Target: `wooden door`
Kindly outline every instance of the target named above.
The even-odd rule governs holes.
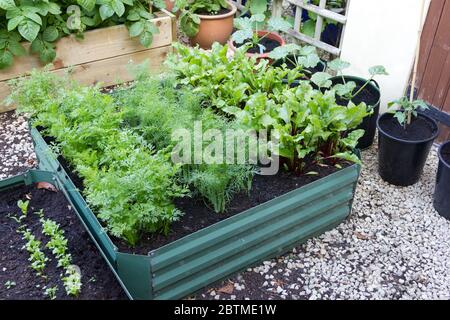
[[[421,53],[418,72],[418,79],[416,86],[419,97],[440,110],[450,114],[450,0],[432,0],[425,25],[422,37]],[[441,132],[440,141],[450,140],[450,128],[444,124],[441,124]]]

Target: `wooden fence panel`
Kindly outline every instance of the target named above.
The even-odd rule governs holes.
[[[423,99],[441,110],[450,111],[450,105],[447,105],[447,97],[450,85],[450,0],[432,0],[430,11],[426,22],[425,29],[422,40],[424,44],[421,50],[423,54],[419,66],[419,81],[418,83],[419,97]]]

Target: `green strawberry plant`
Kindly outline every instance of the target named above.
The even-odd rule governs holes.
[[[199,31],[200,23],[200,17],[197,15],[200,13],[205,14],[209,14],[213,15],[217,13],[222,9],[228,8],[228,4],[226,0],[175,0],[175,10],[180,10],[180,26],[182,31],[189,37],[193,37],[197,35]]]
[[[130,0],[0,0],[0,70],[10,67],[14,62],[14,57],[26,54],[26,50],[23,45],[26,42],[31,43],[30,52],[39,55],[41,61],[46,64],[51,62],[56,58],[55,42],[62,37],[73,34],[82,39],[84,31],[118,24],[125,24],[128,28],[131,37],[137,37],[143,46],[147,47],[151,45],[154,35],[160,31],[150,20],[154,17],[149,11],[149,5],[152,4],[160,8],[164,7],[164,1]]]
[[[395,110],[390,110],[390,112],[394,114],[394,116],[402,126],[406,129],[407,126],[411,124],[413,117],[418,117],[418,109],[423,111],[429,109],[429,107],[425,101],[421,100],[415,100],[411,101],[408,97],[403,97],[399,99],[389,103],[388,106],[390,109],[395,107]]]

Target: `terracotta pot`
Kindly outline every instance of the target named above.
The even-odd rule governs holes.
[[[166,10],[170,12],[172,12],[173,9],[175,5],[175,0],[165,0],[166,6]]]
[[[199,33],[195,37],[191,38],[191,44],[194,46],[198,44],[201,48],[206,49],[211,49],[213,42],[218,42],[222,44],[226,44],[230,37],[233,31],[234,16],[236,13],[237,9],[235,5],[229,2],[229,8],[231,11],[225,14],[219,15],[197,15],[201,18]]]
[[[266,31],[262,30],[264,31],[258,31],[258,36],[261,37],[266,36],[265,38],[277,41],[280,45],[280,46],[284,46],[286,43],[284,39],[278,34],[274,32]],[[261,54],[257,53],[247,53],[245,54],[249,57],[256,57],[257,61],[261,60],[262,59],[267,59],[273,62],[268,56],[269,52]],[[234,52],[238,49],[237,48],[232,40],[229,41],[229,46],[232,51]]]

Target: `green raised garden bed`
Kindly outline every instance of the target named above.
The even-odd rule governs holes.
[[[0,190],[21,184],[30,184],[42,180],[54,183],[66,196],[71,203],[99,249],[129,296],[134,299],[177,299],[182,298],[214,282],[266,259],[278,256],[290,250],[297,245],[338,225],[350,214],[355,190],[360,170],[359,165],[353,165],[331,175],[225,220],[150,252],[146,256],[121,253],[111,240],[89,207],[36,128],[31,130],[39,163],[39,170],[33,170],[23,175],[0,181]]]

